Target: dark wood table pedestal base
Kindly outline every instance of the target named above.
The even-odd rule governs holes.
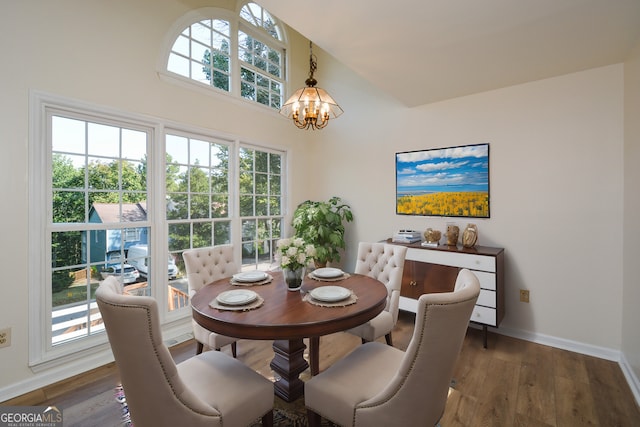
[[[309,355],[310,365],[304,358],[304,351],[306,348],[302,339],[298,340],[277,340],[273,342],[274,357],[270,364],[271,369],[277,374],[277,378],[274,384],[274,391],[277,396],[288,402],[292,402],[296,400],[304,394],[304,383],[298,376],[309,367],[312,376],[317,375],[319,371],[319,337],[310,337]]]
[[[270,365],[277,376],[274,385],[274,391],[277,396],[288,402],[292,402],[296,400],[304,394],[304,383],[298,376],[310,366],[304,358],[305,346],[302,339],[296,340],[277,340],[273,342],[274,357]]]

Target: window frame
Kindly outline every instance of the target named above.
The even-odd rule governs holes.
[[[286,218],[287,209],[286,204],[287,163],[286,162],[287,156],[282,154],[280,164],[280,173],[276,174],[271,171],[271,167],[269,164],[267,172],[262,172],[256,171],[255,164],[251,171],[254,177],[259,174],[266,175],[267,182],[270,183],[269,177],[276,175],[280,175],[280,193],[278,196],[280,199],[280,214],[274,215],[269,208],[270,204],[267,202],[267,213],[263,215],[256,212],[255,199],[261,196],[267,198],[274,197],[270,191],[265,194],[257,193],[254,181],[252,196],[254,205],[254,210],[252,215],[244,215],[240,206],[240,199],[250,193],[243,193],[239,181],[236,188],[237,188],[238,197],[234,200],[238,203],[237,215],[239,219],[241,245],[248,244],[252,244],[256,246],[265,240],[270,240],[270,256],[269,263],[260,260],[259,252],[254,255],[255,264],[246,264],[253,265],[258,269],[267,269],[275,267],[273,264],[275,261],[275,244],[278,239],[274,236],[272,226],[269,227],[268,239],[260,239],[259,231],[259,227],[255,228],[254,238],[250,240],[244,240],[245,236],[242,229],[243,225],[246,221],[254,221],[256,222],[268,220],[273,224],[273,220],[279,218],[280,221],[279,228],[281,236],[285,236],[287,231]],[[240,141],[237,152],[238,161],[234,164],[238,167],[234,177],[239,180],[241,175],[244,171],[240,168],[241,158],[239,151],[243,149],[263,152],[269,154],[281,154],[278,150],[264,148]],[[249,269],[253,267],[245,267],[243,263],[246,258],[241,252],[241,248],[239,255],[237,251],[236,256],[240,255],[240,259],[243,270]]]
[[[136,226],[147,227],[149,234],[149,254],[152,264],[151,274],[161,279],[150,281],[151,292],[158,302],[161,323],[169,336],[176,337],[191,333],[190,312],[186,306],[169,312],[167,300],[168,290],[166,275],[166,254],[168,250],[168,232],[165,197],[166,191],[165,171],[166,165],[165,146],[166,136],[177,132],[207,139],[229,142],[229,219],[231,223],[231,242],[235,246],[237,260],[242,260],[241,251],[242,237],[239,204],[238,155],[241,145],[256,150],[281,154],[281,208],[282,236],[286,233],[286,221],[289,214],[287,191],[289,184],[287,162],[290,157],[289,150],[284,147],[268,147],[210,129],[199,129],[192,126],[174,123],[166,120],[94,105],[33,90],[30,94],[29,185],[29,224],[28,251],[31,267],[28,272],[29,300],[29,366],[36,372],[73,361],[79,369],[92,363],[99,357],[106,361],[108,357],[103,350],[109,349],[106,334],[98,333],[55,345],[51,343],[51,320],[53,312],[51,301],[51,245],[43,245],[51,231],[52,219],[51,201],[52,179],[52,155],[51,136],[47,118],[51,111],[66,113],[91,121],[112,121],[116,126],[148,129],[150,135],[147,141],[147,166],[151,172],[147,174],[147,221],[135,222]],[[116,224],[123,232],[134,223],[126,222]],[[94,227],[89,223],[82,223],[83,227],[90,229]]]
[[[244,98],[241,93],[241,68],[245,62],[239,60],[239,30],[268,46],[279,51],[282,57],[282,64],[280,81],[282,86],[281,105],[286,101],[289,90],[289,59],[288,55],[289,49],[288,35],[283,22],[263,8],[276,22],[280,30],[281,40],[274,38],[262,27],[257,27],[240,16],[240,12],[245,5],[255,2],[240,1],[237,5],[236,11],[214,7],[206,7],[190,11],[175,21],[166,34],[156,68],[159,75],[163,80],[213,95],[222,95],[241,103],[245,106],[249,104],[263,110],[267,110],[277,114],[279,109],[261,103],[256,100]],[[211,84],[205,84],[189,77],[168,70],[168,63],[174,43],[181,34],[191,25],[207,19],[228,21],[229,27],[231,44],[230,49],[230,90],[226,91],[218,88]],[[252,66],[250,71],[262,73],[272,80],[277,80],[275,77]]]

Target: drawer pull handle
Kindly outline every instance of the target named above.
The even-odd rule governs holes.
[[[410,281],[409,285],[412,286],[417,286],[417,282],[415,281]]]

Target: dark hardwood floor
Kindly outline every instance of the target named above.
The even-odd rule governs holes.
[[[489,332],[488,349],[483,348],[481,331],[469,328],[454,374],[453,384],[441,426],[462,426],[512,427],[573,426],[640,426],[640,410],[617,363],[533,343]],[[114,363],[90,372],[2,403],[4,405],[54,405],[62,409],[66,426],[122,426],[120,405],[115,402],[114,389],[119,382],[118,373]],[[240,340],[238,344],[238,358],[268,378],[274,378],[269,363],[273,355],[270,342]],[[324,369],[359,345],[359,338],[343,333],[321,337],[320,370]],[[405,350],[413,329],[413,314],[401,312],[399,322],[393,334],[394,346]],[[188,341],[171,348],[171,352],[178,363],[195,354],[195,341]],[[303,379],[308,377],[308,371],[303,374]],[[230,354],[229,348],[222,350]]]

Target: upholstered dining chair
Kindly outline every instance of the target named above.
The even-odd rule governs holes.
[[[241,362],[223,353],[211,351],[200,354],[176,365],[167,347],[163,344],[156,301],[152,297],[123,295],[121,284],[117,278],[109,277],[102,282],[96,292],[96,298],[120,376],[132,419],[136,426],[238,426],[249,425],[261,418],[263,425],[273,426],[274,384]]]
[[[234,260],[234,250],[233,245],[217,245],[219,246],[206,247],[187,250],[183,252],[183,258],[185,266],[188,283],[189,299],[202,287],[219,279],[232,276],[240,270]],[[204,345],[216,350],[220,350],[223,347],[230,344],[233,356],[237,357],[237,339],[216,333],[208,330],[198,324],[192,318],[192,324],[194,337],[197,342],[197,347],[196,354],[201,354]]]
[[[472,312],[480,291],[479,281],[471,271],[464,269],[459,272],[458,289],[448,293],[424,294],[419,298],[414,331],[406,352],[379,342],[369,342],[357,347],[354,351],[305,383],[305,402],[308,412],[310,426],[319,426],[321,416],[341,426],[436,426],[444,412],[453,370],[460,351]]]
[[[360,337],[363,343],[376,340],[384,335],[388,345],[393,345],[391,333],[397,322],[399,309],[400,292],[407,247],[383,243],[377,243],[359,242],[358,253],[354,273],[367,275],[380,281],[387,287],[388,295],[385,310],[369,321],[347,331]]]

